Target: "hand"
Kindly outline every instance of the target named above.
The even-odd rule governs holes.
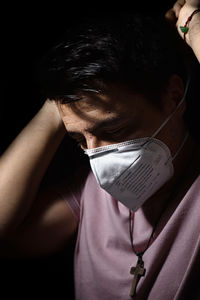
[[[170,23],[176,26],[179,33],[182,38],[184,36],[181,30],[180,31],[180,26],[184,26],[188,18],[196,9],[200,8],[200,0],[178,0],[170,10],[168,10],[165,16]],[[195,14],[192,19],[189,23],[189,30],[187,34],[186,35],[186,42],[187,42],[190,47],[191,45],[191,40],[195,30],[191,29],[195,27],[193,26],[198,23],[200,27],[200,12],[196,14]]]

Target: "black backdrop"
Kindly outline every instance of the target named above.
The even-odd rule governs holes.
[[[77,20],[81,14],[90,14],[94,11],[102,14],[108,10],[127,10],[136,8],[140,10],[157,10],[162,14],[173,5],[174,1],[162,1],[158,7],[158,1],[144,1],[140,3],[133,1],[126,4],[109,3],[114,7],[108,7],[102,2],[95,3],[93,6],[76,3],[55,3],[41,6],[39,3],[17,4],[8,5],[2,8],[1,13],[2,17],[1,22],[1,77],[2,85],[0,117],[0,130],[1,135],[0,142],[0,152],[2,153],[20,131],[34,115],[41,105],[41,97],[33,75],[33,67],[38,58],[42,56],[49,47],[54,44],[55,39],[61,34],[72,20]],[[54,295],[56,299],[73,299],[73,250],[74,244],[70,248],[51,256],[38,259],[8,259],[3,256],[0,260],[1,277],[0,280],[0,298],[8,300],[11,295],[16,297],[27,298],[34,296],[42,297],[46,298]],[[66,147],[69,141],[65,139],[62,144],[49,169],[45,178],[44,182],[48,184],[55,180],[59,180],[66,172],[65,164],[63,164],[63,156],[69,155],[71,164],[68,164],[67,172],[69,172],[83,160],[84,158],[72,142]],[[3,295],[3,290],[7,293]]]
[[[113,11],[136,9],[141,11],[146,10],[155,10],[164,15],[164,13],[172,6],[173,1],[170,0],[166,1],[160,1],[159,7],[154,1],[133,1],[126,4],[118,4],[108,7],[103,1],[90,5],[85,0],[83,4],[68,2],[64,4],[57,3],[40,6],[34,3],[27,6],[16,4],[10,6],[5,4],[1,12],[4,18],[0,19],[1,29],[1,68],[3,88],[3,96],[1,92],[1,103],[0,118],[1,124],[4,124],[1,134],[3,141],[1,138],[1,152],[5,149],[17,134],[37,111],[40,106],[40,95],[34,79],[33,72],[34,65],[38,58],[42,56],[61,34],[72,20],[78,20],[81,15],[86,14],[98,13],[102,15],[108,12]],[[6,132],[4,131],[6,124]]]

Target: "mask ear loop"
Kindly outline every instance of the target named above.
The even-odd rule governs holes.
[[[155,138],[157,135],[168,122],[173,116],[184,101],[186,97],[188,90],[191,79],[191,75],[190,75],[187,81],[184,94],[183,98],[181,100],[174,111],[172,112],[162,124],[151,137],[151,138]]]
[[[175,155],[168,160],[167,163],[169,160],[173,161],[177,156],[180,152],[184,145],[186,141],[189,136],[189,133],[188,130],[182,142]]]

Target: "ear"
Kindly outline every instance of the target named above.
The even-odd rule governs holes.
[[[177,106],[184,96],[184,85],[182,80],[178,75],[174,74],[169,79],[164,91],[163,90],[162,97],[162,107],[165,113],[168,115],[174,111],[176,111],[175,110]],[[185,111],[186,107],[185,101],[180,107],[178,110],[181,114],[182,116]]]

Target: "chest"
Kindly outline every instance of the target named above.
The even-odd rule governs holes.
[[[95,198],[98,202],[84,204],[77,243],[75,257],[75,269],[76,287],[79,291],[81,300],[92,293],[94,300],[101,299],[98,295],[102,295],[103,299],[107,300],[114,299],[131,299],[129,295],[133,277],[129,270],[137,264],[137,257],[133,252],[131,247],[129,227],[129,210],[118,205],[114,199],[105,194],[101,199]],[[192,269],[199,259],[200,251],[200,224],[199,219],[200,211],[191,217],[191,211],[188,211],[187,206],[182,203],[170,217],[163,227],[159,231],[152,243],[143,256],[144,264],[146,270],[145,275],[141,277],[137,287],[137,296],[133,299],[143,299],[156,300],[164,299],[169,300],[174,299],[182,291],[192,275]],[[133,231],[133,243],[138,247],[144,247],[150,236],[152,228],[149,228],[145,221],[135,218],[135,227],[138,230]]]

